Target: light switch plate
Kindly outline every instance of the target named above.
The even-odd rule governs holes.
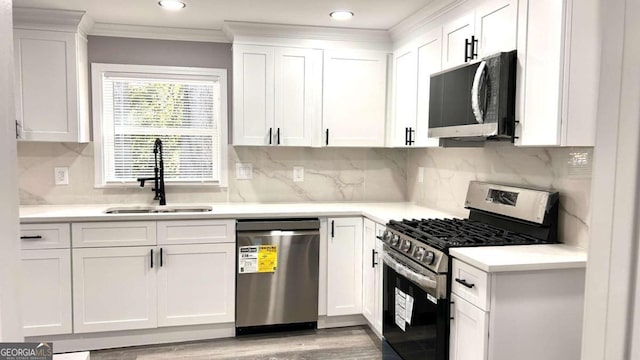
[[[304,167],[300,166],[297,166],[293,167],[293,181],[296,182],[303,182],[304,180]]]
[[[54,179],[55,185],[68,185],[69,183],[69,171],[68,167],[54,167]]]
[[[417,182],[419,183],[423,183],[424,181],[424,167],[418,167],[417,176]]]
[[[236,179],[239,180],[248,180],[252,179],[252,164],[250,163],[236,163]]]

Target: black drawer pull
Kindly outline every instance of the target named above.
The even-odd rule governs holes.
[[[33,235],[31,236],[21,236],[20,239],[26,239],[24,240],[35,239],[42,239],[42,236],[40,235]]]
[[[151,249],[150,252],[150,268],[153,268],[154,267],[154,263],[153,259],[154,257],[153,253],[153,249]]]
[[[455,281],[468,288],[472,288],[476,285],[475,284],[471,284],[466,281],[467,280],[456,278]]]

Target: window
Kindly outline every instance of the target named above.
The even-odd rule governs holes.
[[[218,69],[102,64],[92,64],[94,137],[96,172],[96,187],[104,187],[137,184],[136,178],[154,176],[154,156],[153,149],[156,138],[161,138],[163,145],[163,155],[166,183],[199,184],[226,186],[227,101],[226,69]]]

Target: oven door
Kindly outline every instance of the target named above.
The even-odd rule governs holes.
[[[448,360],[449,314],[449,302],[446,296],[446,275],[426,275],[414,270],[396,256],[385,253],[383,280],[384,285],[383,310],[383,336],[387,343],[405,360]]]

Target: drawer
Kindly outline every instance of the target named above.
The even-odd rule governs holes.
[[[73,246],[77,248],[88,247],[141,246],[151,246],[156,245],[156,225],[155,221],[131,221],[129,222],[99,222],[77,223],[72,223],[72,234]]]
[[[483,310],[488,311],[490,304],[490,286],[489,275],[485,272],[456,259],[453,259],[452,268],[451,291],[455,294]]]
[[[235,242],[235,220],[181,220],[179,221],[157,221],[157,228],[158,244],[162,245],[181,244],[218,243]]]
[[[20,228],[21,244],[21,249],[55,249],[70,248],[70,224],[66,223],[52,223],[50,224],[21,224]]]

